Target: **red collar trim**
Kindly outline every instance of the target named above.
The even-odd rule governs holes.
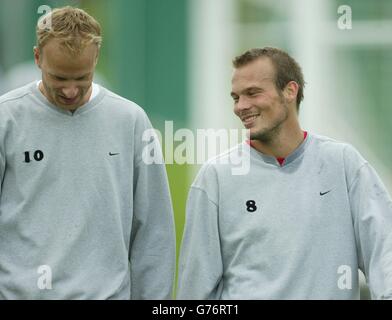
[[[281,157],[275,159],[279,162],[280,166],[282,166],[285,160],[285,158],[279,158]],[[304,141],[307,138],[308,134],[308,132],[307,131],[303,131],[304,137]],[[254,147],[252,146],[252,142],[249,138],[249,140],[246,140],[246,142],[249,146]]]

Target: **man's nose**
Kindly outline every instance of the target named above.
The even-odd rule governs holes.
[[[241,111],[246,110],[251,108],[251,105],[250,100],[243,96],[240,96],[238,99],[238,101],[236,107],[238,111]]]
[[[79,91],[79,89],[75,86],[69,86],[62,89],[62,91],[63,95],[68,99],[72,99],[76,97],[78,95]]]

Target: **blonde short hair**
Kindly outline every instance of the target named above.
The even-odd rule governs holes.
[[[82,9],[65,6],[67,7],[57,8],[41,17],[38,21],[36,28],[37,43],[37,47],[41,50],[50,39],[56,39],[60,40],[61,45],[65,47],[72,54],[79,54],[84,48],[90,44],[96,44],[98,48],[101,46],[102,41],[100,24],[91,16]]]

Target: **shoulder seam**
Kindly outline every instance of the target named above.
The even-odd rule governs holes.
[[[351,188],[355,182],[359,177],[360,172],[364,167],[369,165],[369,163],[368,162],[364,162],[356,171],[354,179],[353,179],[348,188],[349,193],[351,189]]]
[[[120,101],[132,106],[139,111],[141,110],[144,113],[146,113],[144,109],[138,104],[135,102],[124,97],[118,95],[108,90],[106,90],[106,95],[108,98],[112,98],[116,100]]]
[[[20,99],[27,95],[29,95],[32,93],[30,92],[26,92],[21,95],[20,96],[6,99],[7,100],[0,101],[0,105],[10,101]]]
[[[211,199],[210,198],[207,192],[207,191],[202,188],[198,186],[193,185],[192,184],[191,189],[196,189],[202,191],[207,197],[207,199],[217,207],[218,207],[218,204],[214,201]]]
[[[245,142],[241,142],[236,145],[230,148],[219,154],[212,157],[205,162],[206,168],[207,168],[215,164],[214,161],[217,161],[226,156],[232,153],[235,149],[239,149],[242,145]]]
[[[134,102],[130,100],[120,96],[108,90],[106,90],[106,95],[111,98],[119,100],[126,102],[130,102],[134,104],[137,104],[135,103]]]

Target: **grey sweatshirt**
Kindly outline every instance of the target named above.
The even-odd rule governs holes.
[[[250,148],[250,172],[246,175],[232,175],[232,166],[227,158],[233,153],[246,154],[245,144],[240,145],[203,166],[193,184],[188,197],[185,229],[180,257],[178,299],[359,299],[358,268],[365,273],[373,298],[392,298],[392,201],[376,172],[352,146],[328,138],[310,134],[296,150],[286,158],[283,167],[273,158]]]
[[[145,113],[139,106],[101,87],[98,95],[73,113],[64,110],[50,104],[37,88],[35,82],[0,97],[0,299],[167,299],[171,297],[175,265],[175,237],[172,208],[165,166],[156,164],[146,165],[142,159],[142,150],[148,142],[142,142],[143,131],[152,127]]]

